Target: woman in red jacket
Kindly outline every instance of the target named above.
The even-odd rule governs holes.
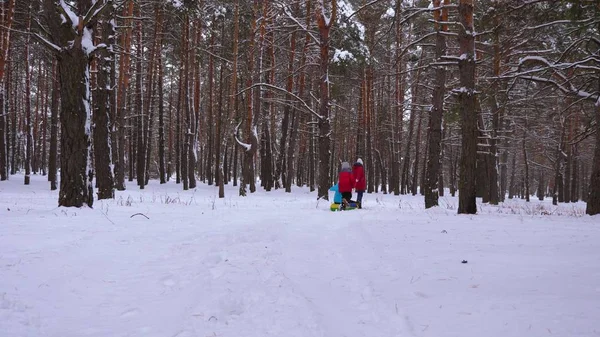
[[[342,209],[349,203],[351,202],[352,194],[352,190],[355,184],[355,180],[349,163],[344,161],[341,165],[341,170],[339,174],[338,185],[338,189],[342,196]]]
[[[361,205],[363,194],[366,189],[366,181],[362,158],[358,158],[356,163],[353,166],[353,176],[355,180],[355,189],[357,193],[357,206],[359,209],[363,207]]]

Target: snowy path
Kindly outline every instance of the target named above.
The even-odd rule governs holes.
[[[449,206],[423,212],[420,198],[367,194],[365,210],[339,213],[328,212],[326,203],[315,204],[314,195],[302,189],[290,195],[279,191],[238,198],[231,186],[224,201],[216,199],[213,187],[201,186],[195,191],[181,192],[173,183],[166,186],[151,185],[145,192],[129,191],[119,194],[116,200],[97,203],[94,209],[56,209],[56,193],[47,191],[42,177],[34,177],[33,185],[25,188],[18,179],[0,183],[0,336],[182,336],[320,336],[324,337],[427,336],[600,336],[600,217],[589,217],[532,215],[531,209],[552,209],[548,203],[524,205],[517,200],[508,208],[486,208],[477,216],[456,216],[451,204],[456,199],[446,198]],[[553,214],[579,214],[582,204],[555,209]]]

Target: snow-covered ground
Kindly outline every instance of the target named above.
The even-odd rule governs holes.
[[[218,200],[216,187],[203,185],[185,192],[173,183],[160,186],[155,180],[142,192],[132,183],[112,201],[96,201],[94,209],[57,208],[57,191],[51,192],[44,177],[33,176],[31,186],[22,186],[23,176],[12,176],[10,181],[0,183],[0,337],[41,336],[141,336],[322,337],[453,336],[461,337],[554,336],[600,336],[600,217],[584,216],[584,203],[553,206],[548,202],[512,200],[501,206],[480,205],[480,215],[456,215],[457,198],[443,197],[439,208],[424,211],[422,197],[365,194],[364,210],[330,213],[327,202],[317,202],[315,194],[296,187],[293,193],[259,191],[245,198],[238,197],[236,187],[226,187],[227,198]]]

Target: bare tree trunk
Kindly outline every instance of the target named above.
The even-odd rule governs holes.
[[[51,103],[51,117],[50,122],[51,126],[50,133],[50,147],[49,160],[48,179],[51,186],[51,190],[57,190],[57,164],[58,134],[59,94],[59,76],[58,72],[57,61],[53,61],[53,79]]]
[[[24,52],[25,66],[25,104],[26,126],[26,136],[25,168],[24,185],[30,185],[31,164],[33,152],[32,118],[31,99],[31,88],[30,81],[31,83],[30,62],[30,43],[29,34],[28,34]],[[30,5],[28,14],[27,27],[29,33],[31,29],[31,5]]]
[[[545,192],[545,186],[544,173],[542,169],[539,170],[538,179],[539,179],[538,184],[538,188],[536,194],[538,198],[538,200],[542,201],[544,200]]]
[[[145,116],[146,115],[145,106],[149,103],[144,101],[143,97],[142,66],[143,56],[142,52],[143,48],[142,33],[142,20],[137,20],[137,42],[138,44],[136,54],[136,81],[135,98],[136,96],[135,108],[138,116],[135,118],[137,122],[135,131],[137,142],[136,174],[137,178],[137,184],[140,189],[144,189],[146,182],[145,176],[146,172],[145,157],[145,141],[144,136],[146,124],[147,122]]]
[[[509,194],[508,198],[513,200],[513,198],[516,193],[516,154],[513,154],[512,160],[511,171],[511,175],[509,187]]]
[[[11,163],[10,166],[10,174],[12,175],[16,174],[17,170],[18,161],[17,130],[18,120],[16,112],[14,113],[11,119],[11,130],[10,137],[11,139],[10,144],[11,148],[10,159]],[[7,102],[12,108],[8,110],[14,111],[13,112],[17,110],[16,97],[18,95],[12,95],[10,91],[17,93],[18,89],[18,81],[12,81],[13,75],[13,71],[7,71],[7,83],[6,98]],[[12,91],[9,85],[14,82],[14,87],[13,85]],[[10,103],[12,97],[12,104]]]
[[[208,119],[207,132],[208,132],[206,149],[207,155],[206,165],[205,166],[208,183],[208,185],[212,185],[214,177],[212,168],[213,162],[213,152],[215,147],[215,143],[218,142],[218,136],[215,136],[214,109],[214,56],[214,52],[216,29],[215,25],[213,24],[210,29],[210,45],[209,50],[210,50],[208,66],[208,104],[207,111]],[[216,166],[213,172],[218,175],[218,169]],[[216,180],[217,185],[219,182],[219,177],[217,175]],[[213,164],[217,165],[216,160]]]
[[[164,105],[163,70],[163,64],[162,57],[158,57],[158,94],[159,98],[158,107],[158,115],[159,123],[158,134],[159,136],[158,143],[159,177],[161,185],[162,184],[166,183],[166,175],[167,175],[165,163],[165,133],[164,110]]]
[[[284,108],[283,117],[281,125],[281,136],[279,146],[279,151],[276,163],[275,178],[275,189],[279,188],[286,183],[287,172],[286,167],[286,146],[290,124],[291,105],[287,104]],[[295,60],[296,44],[296,31],[293,31],[290,36],[290,42],[289,61],[287,70],[286,87],[286,92],[292,92],[293,88],[293,82],[294,78],[293,73],[293,68]],[[286,94],[286,101],[291,102],[292,98],[290,94]],[[295,12],[298,13],[299,5],[295,5]],[[288,166],[293,164],[288,162]],[[309,2],[306,6],[310,6]]]
[[[225,160],[227,157],[227,145],[233,131],[233,122],[236,118],[237,107],[238,102],[236,97],[237,85],[238,47],[239,39],[239,1],[236,0],[234,6],[234,20],[233,43],[232,47],[233,51],[233,56],[232,73],[230,85],[230,93],[228,109],[228,123],[225,129],[225,133],[222,137],[224,138],[219,144],[218,150],[220,157],[221,148],[225,153]],[[226,172],[223,167],[217,167],[217,180],[219,183],[219,198],[224,198],[224,180],[228,180],[225,176],[224,172]],[[233,185],[237,187],[237,146],[234,145],[233,174]],[[227,166],[225,162],[223,166]]]
[[[320,96],[319,118],[317,122],[319,130],[319,174],[318,197],[328,200],[328,192],[330,185],[329,169],[330,143],[330,134],[331,130],[330,121],[330,110],[329,73],[329,35],[332,25],[335,21],[337,10],[337,5],[336,0],[331,0],[331,17],[326,21],[324,4],[322,2],[320,8],[317,8],[317,22],[319,29],[320,59],[320,84],[321,98]]]
[[[422,111],[419,111],[418,121],[417,132],[415,143],[415,156],[413,172],[411,186],[411,192],[413,196],[417,194],[419,170],[420,149],[421,147],[421,129],[423,116]],[[421,108],[416,108],[419,109]]]
[[[290,124],[291,126],[289,144],[287,148],[286,171],[284,184],[286,193],[291,193],[291,187],[295,171],[294,172],[296,149],[296,145],[298,137],[298,131],[301,117],[297,112],[295,108],[290,111]],[[308,48],[312,40],[308,30],[305,35],[305,39],[300,58],[300,63],[299,68],[302,69],[306,64]],[[298,96],[302,99],[306,101],[305,86],[306,88],[306,72],[303,71],[299,73],[297,86],[298,88]],[[311,26],[312,0],[306,0],[306,12],[307,12],[305,24],[307,29]],[[296,165],[296,170],[300,171],[299,165]]]
[[[190,25],[189,14],[184,14],[183,26],[181,56],[180,89],[179,115],[186,119],[182,123],[183,126],[178,137],[182,137],[183,145],[181,149],[181,160],[180,164],[181,172],[182,186],[184,191],[189,189],[189,157],[191,142],[191,117],[188,96],[189,98],[189,85],[188,81],[189,65],[189,59],[188,55],[189,49]]]
[[[111,135],[109,130],[110,120],[109,114],[111,106],[111,99],[113,94],[110,70],[113,60],[114,54],[110,52],[114,43],[114,37],[115,33],[112,25],[110,21],[112,13],[107,11],[102,23],[102,40],[109,47],[101,51],[97,60],[96,60],[98,68],[97,75],[97,87],[94,101],[93,126],[93,135],[96,179],[96,183],[98,187],[98,199],[107,199],[114,198],[113,177],[111,169],[111,158],[112,156],[110,142]]]
[[[407,194],[408,190],[410,173],[410,167],[411,163],[410,150],[413,136],[414,132],[414,127],[416,116],[416,108],[413,107],[410,114],[408,135],[407,142],[405,148],[405,154],[403,160],[403,164],[401,186],[401,194]]]
[[[476,165],[477,143],[478,136],[477,129],[477,113],[475,107],[475,65],[473,26],[473,0],[460,0],[458,9],[461,25],[459,29],[459,43],[461,56],[459,62],[459,76],[462,89],[459,95],[462,135],[462,150],[460,168],[459,191],[459,202],[458,213],[475,214],[477,211],[476,200]]]
[[[8,139],[7,104],[8,99],[7,90],[8,86],[7,81],[5,83],[6,63],[10,50],[10,36],[14,13],[15,1],[13,0],[9,0],[7,5],[2,7],[2,14],[0,17],[0,181],[8,180],[9,152]]]
[[[247,144],[245,144],[245,148],[243,164],[243,182],[240,186],[239,194],[244,197],[247,192],[247,185],[250,185],[250,192],[253,193],[256,189],[255,182],[254,161],[254,157],[258,149],[258,143],[257,132],[259,112],[254,110],[256,110],[255,106],[258,102],[259,94],[256,89],[249,89],[246,99],[247,103],[246,130]],[[248,62],[248,73],[247,86],[251,87],[253,82],[257,82],[259,78],[255,71],[254,63],[256,62],[255,57],[255,50],[256,46],[255,39],[256,26],[259,15],[259,1],[255,0],[253,6],[253,14],[251,24],[251,31]],[[258,40],[262,40],[261,35]],[[264,24],[264,19],[261,24]]]
[[[579,178],[579,170],[578,149],[577,144],[572,145],[572,154],[573,158],[572,161],[573,168],[572,166],[571,187],[571,193],[570,198],[571,202],[577,202],[579,199],[579,191],[580,187]]]
[[[112,151],[116,151],[117,155],[114,159],[115,184],[115,188],[120,191],[125,190],[125,151],[127,144],[125,135],[127,128],[127,124],[131,124],[131,119],[126,121],[125,116],[128,110],[128,98],[127,91],[129,88],[130,72],[129,74],[131,55],[130,57],[132,34],[132,21],[134,6],[134,0],[129,0],[127,5],[123,5],[123,12],[125,31],[121,37],[121,45],[123,49],[123,53],[119,61],[119,77],[117,99],[116,103],[118,116],[116,123],[116,131],[113,127],[113,133],[117,131],[117,140],[118,148]],[[133,162],[132,152],[130,152],[129,163]],[[131,182],[133,175],[130,169],[129,179]]]
[[[196,55],[196,48],[191,48],[192,52],[187,55],[188,70],[185,76],[189,78],[186,82],[187,92],[187,110],[189,123],[188,128],[189,132],[188,163],[188,183],[190,188],[197,188],[195,168],[196,169],[198,126],[200,80],[198,79],[199,75],[199,60]],[[200,20],[198,20],[194,26],[195,30],[193,35],[188,32],[188,39],[194,39],[194,45],[200,45],[201,27]],[[190,93],[192,86],[192,81],[194,85],[194,94]],[[190,80],[190,76],[193,78]],[[192,60],[189,59],[191,56]]]
[[[44,74],[44,78],[41,91],[42,99],[41,107],[42,121],[42,126],[41,139],[42,137],[41,145],[42,149],[41,154],[41,174],[46,177],[47,173],[47,133],[48,119],[47,112],[49,84],[49,78],[48,71],[49,70],[45,69]]]
[[[589,192],[586,209],[586,214],[591,215],[600,214],[600,105],[596,104],[595,106],[596,136],[596,140],[593,160],[592,163],[592,170],[589,185]],[[600,75],[598,84],[600,90]]]
[[[80,0],[77,7],[71,8],[80,19],[77,26],[70,22],[71,18],[65,18],[57,8],[53,0],[45,0],[44,8],[48,30],[57,33],[51,37],[54,44],[61,47],[58,60],[61,88],[61,172],[59,202],[59,206],[71,206],[80,207],[85,204],[91,208],[93,201],[92,178],[90,151],[91,144],[90,133],[90,108],[89,63],[90,51],[83,42],[84,32],[93,40],[94,20],[95,16],[85,17],[92,6],[91,0]],[[84,22],[83,17],[90,21]]]
[[[525,175],[524,179],[525,189],[525,193],[524,191],[526,201],[528,202],[530,201],[529,170],[529,166],[527,154],[526,143],[525,137],[524,136],[522,143],[523,155],[525,167]]]
[[[154,122],[155,84],[155,73],[157,70],[157,63],[159,63],[161,55],[161,48],[162,44],[161,39],[163,35],[162,32],[162,26],[163,17],[160,5],[155,5],[155,18],[154,35],[152,41],[152,45],[148,62],[146,86],[146,99],[144,108],[146,117],[143,137],[144,141],[144,185],[147,185],[149,180],[152,154],[152,150]]]
[[[436,76],[435,85],[432,96],[432,107],[429,119],[429,137],[428,135],[429,148],[427,160],[427,174],[424,186],[425,192],[425,208],[429,208],[438,205],[439,192],[438,187],[438,178],[440,175],[441,145],[442,137],[442,122],[444,97],[445,91],[446,71],[443,66],[439,66],[435,71]],[[446,53],[446,40],[443,32],[447,31],[447,25],[438,23],[439,22],[448,22],[448,9],[434,11],[434,19],[438,22],[435,24],[437,32],[436,39],[436,60],[440,60]],[[439,7],[442,0],[433,0],[434,7]],[[450,0],[444,0],[444,5],[448,5]]]

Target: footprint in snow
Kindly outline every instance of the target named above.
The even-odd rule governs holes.
[[[167,276],[166,276],[161,279],[161,283],[165,286],[167,287],[171,287],[177,284],[177,281],[171,276],[173,275],[169,275]]]
[[[426,294],[422,292],[417,291],[413,293],[416,296],[422,298],[426,298],[430,297]]]
[[[121,313],[120,317],[125,318],[127,318],[132,317],[137,315],[141,312],[140,309],[134,308],[132,309],[130,309],[122,313]]]

